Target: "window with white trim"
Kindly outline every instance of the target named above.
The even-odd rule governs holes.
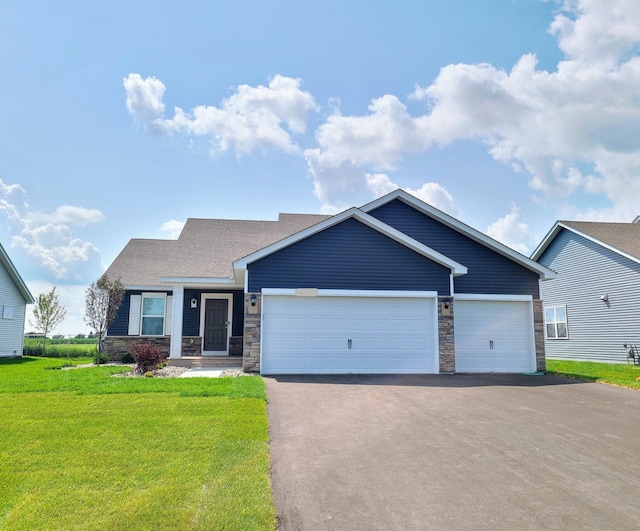
[[[160,336],[164,335],[164,328],[166,301],[166,294],[148,294],[142,293],[141,318],[141,322],[140,335],[145,336]]]
[[[548,339],[568,339],[568,331],[566,305],[558,305],[556,306],[546,306],[544,310],[545,324],[545,337]]]

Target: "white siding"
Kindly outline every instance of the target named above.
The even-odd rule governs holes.
[[[7,271],[4,265],[0,264],[0,357],[22,356],[26,308],[25,300]],[[13,307],[13,319],[4,319],[3,314],[4,306]]]
[[[625,362],[627,356],[622,344],[629,343],[640,346],[640,265],[570,231],[562,230],[538,261],[558,272],[557,279],[541,282],[541,296],[544,305],[567,305],[568,339],[545,339],[546,357],[553,359],[571,359],[591,361]],[[608,294],[608,302],[601,301],[601,296]]]

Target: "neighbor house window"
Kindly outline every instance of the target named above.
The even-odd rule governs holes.
[[[164,294],[158,295],[143,294],[142,299],[141,326],[141,330],[140,335],[155,336],[159,336],[164,335],[164,327],[166,298]]]
[[[562,305],[560,306],[549,306],[545,307],[545,324],[546,338],[551,339],[568,339],[568,334],[567,319],[566,306]]]

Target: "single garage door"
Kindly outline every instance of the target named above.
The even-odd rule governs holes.
[[[454,324],[456,372],[531,372],[535,370],[535,363],[531,301],[460,300],[456,299],[454,305]]]
[[[434,298],[396,297],[330,296],[302,297],[285,295],[263,295],[261,372],[265,374],[418,373],[437,373],[437,334]]]

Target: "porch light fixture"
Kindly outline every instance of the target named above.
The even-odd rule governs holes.
[[[450,305],[450,303],[447,299],[445,302],[444,300],[444,307],[445,309],[449,309]]]
[[[256,305],[256,299],[257,299],[255,294],[252,294],[250,298],[250,302],[252,307],[255,307]]]
[[[191,308],[197,308],[197,299],[196,297],[192,297],[190,303]]]

